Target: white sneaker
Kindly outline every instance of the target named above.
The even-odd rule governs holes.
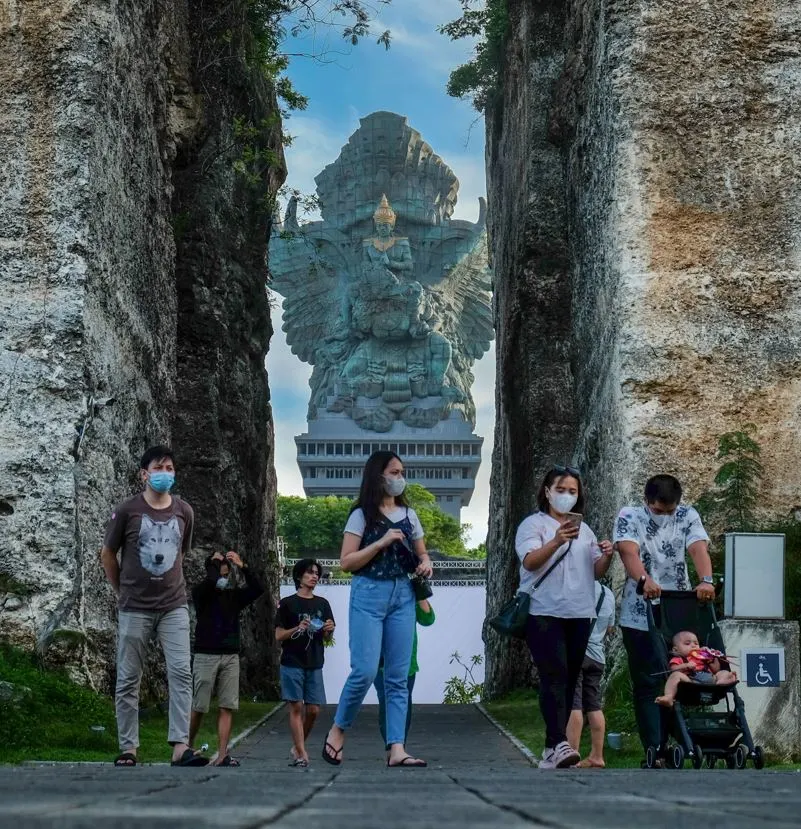
[[[556,769],[555,754],[554,748],[546,748],[543,753],[542,758],[538,764],[538,768],[543,769]]]
[[[581,760],[580,755],[576,750],[572,748],[568,742],[564,741],[556,746],[553,750],[553,759],[556,768],[564,768],[572,766],[576,764]]]

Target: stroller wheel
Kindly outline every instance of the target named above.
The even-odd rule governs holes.
[[[707,768],[712,769],[716,768],[717,762],[717,758],[713,755],[706,755],[705,759]]]
[[[755,769],[760,769],[764,768],[765,762],[764,751],[761,746],[755,746],[753,753],[753,762]]]
[[[746,766],[749,753],[747,747],[741,743],[736,747],[734,754],[734,760],[735,768],[740,769],[744,769]]]
[[[680,745],[675,745],[669,750],[668,757],[668,761],[671,767],[675,769],[679,769],[683,768],[685,757],[685,753],[683,747]]]
[[[693,751],[692,764],[694,769],[699,769],[702,767],[704,760],[704,754],[702,748],[697,744],[693,744]]]
[[[725,762],[728,769],[736,769],[736,752],[732,752],[734,753],[727,754],[725,758]]]
[[[659,757],[659,751],[657,747],[653,746],[649,746],[646,751],[645,767],[649,769],[657,768],[657,764]]]

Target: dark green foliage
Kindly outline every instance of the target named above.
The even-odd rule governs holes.
[[[405,493],[409,504],[416,512],[425,532],[426,544],[427,548],[452,557],[463,558],[467,555],[465,540],[466,534],[469,530],[469,525],[462,525],[454,518],[441,510],[436,504],[436,497],[420,484],[409,484]]]
[[[761,449],[756,440],[757,428],[755,424],[747,423],[738,430],[725,433],[718,438],[717,459],[723,461],[714,478],[715,488],[706,492],[698,499],[697,506],[705,521],[710,520],[725,531],[752,531],[756,526],[755,510],[763,469],[760,459]]]
[[[293,557],[325,554],[333,556],[339,556],[342,539],[342,533],[353,503],[350,499],[332,496],[308,498],[278,495],[277,502],[277,532],[285,541],[287,554]]]
[[[279,495],[277,501],[277,532],[285,540],[287,552],[290,556],[329,554],[339,556],[342,540],[342,533],[353,504],[353,500],[333,496],[309,498]],[[406,494],[409,504],[417,513],[425,532],[426,546],[443,554],[456,557],[467,557],[467,550],[464,541],[469,525],[460,525],[456,519],[442,511],[436,504],[435,496],[419,484],[408,484]]]
[[[506,0],[489,0],[485,3],[480,0],[460,0],[463,12],[462,17],[440,27],[439,31],[452,40],[474,37],[479,38],[473,59],[452,71],[446,88],[449,95],[460,98],[472,96],[474,107],[483,112],[499,90],[503,50],[508,23]]]

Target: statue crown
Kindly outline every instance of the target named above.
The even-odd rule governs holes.
[[[378,223],[388,223],[394,226],[396,221],[396,215],[389,203],[386,194],[383,194],[379,206],[373,215],[374,220]]]

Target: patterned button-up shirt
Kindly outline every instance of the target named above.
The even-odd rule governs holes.
[[[630,541],[638,545],[640,558],[647,574],[665,590],[689,590],[690,586],[686,560],[686,550],[696,541],[710,541],[696,508],[681,504],[667,522],[661,527],[654,522],[648,509],[644,506],[630,506],[622,509],[616,519],[613,542]],[[620,626],[647,631],[647,619],[644,599],[636,594],[637,581],[627,577],[621,603]]]

